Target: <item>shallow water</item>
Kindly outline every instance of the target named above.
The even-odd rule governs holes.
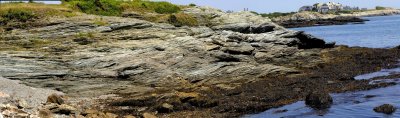
[[[357,46],[363,47],[380,48],[389,48],[394,47],[400,45],[400,33],[399,35],[400,27],[400,15],[393,16],[389,16],[367,17],[364,18],[371,20],[364,23],[366,24],[356,24],[342,25],[324,26],[310,27],[296,28],[292,28],[292,30],[304,31],[318,37],[322,38],[328,42],[335,42],[340,45]]]
[[[334,102],[330,109],[323,111],[317,111],[310,108],[305,105],[304,101],[301,101],[278,108],[271,109],[261,113],[243,116],[247,118],[295,118],[299,117],[304,118],[304,117],[309,118],[321,117],[328,118],[393,118],[400,118],[400,109],[391,115],[381,114],[383,113],[377,113],[373,111],[374,107],[384,104],[390,104],[394,105],[398,108],[400,108],[400,85],[393,86],[366,91],[365,91],[331,94],[334,100]],[[398,16],[391,16],[369,17],[370,21],[366,22],[366,24],[356,24],[332,26],[306,27],[307,28],[294,28],[294,30],[304,30],[309,33],[315,35],[324,39],[328,42],[336,42],[344,45],[377,48],[388,48],[400,45],[400,33],[396,33],[400,31],[400,15]],[[400,74],[400,66],[399,68],[389,69],[383,69],[377,72],[359,75],[354,78],[357,80],[365,80],[380,77],[388,76],[394,74]],[[400,83],[400,78],[395,79],[379,80],[372,80],[369,84],[373,84],[385,82],[391,82]],[[374,97],[365,97],[367,96],[376,96]]]
[[[244,117],[253,118],[278,118],[282,117],[286,118],[303,117],[311,118],[313,117],[336,118],[383,118],[381,117],[393,118],[400,117],[400,111],[397,111],[391,115],[388,115],[374,112],[373,109],[375,107],[384,104],[392,104],[399,108],[400,108],[400,92],[398,92],[400,89],[400,85],[366,91],[354,92],[349,93],[331,94],[334,100],[334,104],[326,111],[316,111],[309,108],[305,106],[304,101],[300,101],[292,104],[281,107],[282,108],[271,109],[262,113],[246,116]],[[289,111],[280,113],[273,113],[279,110],[284,110],[285,109]],[[376,97],[366,98],[367,95],[376,95]]]

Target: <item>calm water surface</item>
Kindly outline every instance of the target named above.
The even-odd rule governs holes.
[[[278,108],[271,109],[258,114],[247,115],[243,117],[250,118],[313,118],[317,117],[330,118],[400,118],[400,110],[398,109],[393,115],[388,115],[374,112],[372,108],[384,104],[391,104],[397,106],[395,107],[400,108],[400,78],[395,79],[370,81],[370,84],[374,84],[382,82],[393,82],[398,83],[398,85],[366,91],[352,92],[333,94],[331,94],[334,100],[334,103],[329,110],[321,111],[316,111],[306,106],[303,101],[301,101]],[[292,30],[302,30],[321,38],[325,39],[328,42],[337,42],[337,44],[344,45],[377,48],[388,48],[400,45],[400,16],[380,16],[378,17],[368,17],[369,21],[364,24],[352,24],[348,25],[326,26],[299,28],[295,28]],[[360,80],[365,80],[377,77],[388,76],[394,74],[400,74],[400,68],[396,68],[392,69],[383,69],[380,71],[356,76],[355,79]],[[366,98],[367,95],[373,95],[377,97]],[[288,110],[285,112],[279,112],[277,111]]]
[[[371,20],[363,24],[338,25],[330,26],[307,27],[301,28],[291,28],[294,30],[305,31],[316,36],[324,39],[328,42],[335,42],[340,45],[357,46],[363,47],[380,48],[387,48],[394,47],[400,45],[400,15],[394,16],[389,16],[367,17],[364,18]]]

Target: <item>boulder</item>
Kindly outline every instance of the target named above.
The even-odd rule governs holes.
[[[64,101],[60,95],[56,94],[51,94],[53,95],[48,96],[47,101],[47,103],[55,103],[60,105],[65,103],[64,102]]]
[[[314,109],[318,109],[318,110],[322,109],[326,109],[330,107],[332,105],[333,101],[332,97],[326,92],[322,92],[317,91],[313,92],[306,96],[305,103],[308,106]]]
[[[168,113],[173,111],[174,110],[174,106],[168,103],[164,103],[158,107],[157,110],[158,112],[163,113]]]
[[[391,114],[395,112],[397,108],[396,108],[392,105],[388,104],[384,104],[380,106],[374,108],[374,111],[378,113]]]
[[[158,117],[150,113],[143,113],[143,118],[158,118]]]

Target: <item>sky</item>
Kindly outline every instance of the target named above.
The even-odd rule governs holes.
[[[225,11],[230,10],[236,11],[240,11],[244,9],[244,8],[248,8],[249,10],[254,11],[261,13],[282,12],[287,12],[296,11],[302,6],[307,5],[311,5],[315,3],[322,2],[336,2],[341,3],[345,5],[352,6],[357,6],[361,8],[375,8],[375,6],[384,6],[389,7],[400,8],[400,0],[161,0],[164,1],[168,1],[177,4],[181,4],[186,5],[192,3],[202,6],[209,6],[221,9]]]

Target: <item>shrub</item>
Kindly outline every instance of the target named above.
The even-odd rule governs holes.
[[[197,6],[196,4],[192,3],[188,5],[192,7]]]
[[[387,8],[380,6],[376,6],[376,10],[385,10]]]
[[[29,11],[21,9],[9,9],[6,13],[2,13],[1,15],[2,19],[2,22],[16,21],[19,22],[25,22],[33,20],[38,17],[31,11]]]
[[[63,3],[66,4],[70,5],[72,8],[77,9],[85,13],[92,14],[111,16],[116,16],[120,15],[123,11],[129,10],[143,12],[154,12],[162,14],[167,14],[176,13],[180,11],[180,7],[176,5],[167,2],[144,1],[140,0],[125,1],[119,0],[63,0]]]
[[[279,12],[273,12],[275,13],[264,14],[266,13],[260,14],[260,15],[264,17],[274,18],[284,16],[295,14],[296,12],[283,13]]]
[[[198,26],[198,22],[196,18],[195,19],[192,15],[181,13],[177,13],[179,14],[174,14],[170,15],[168,19],[168,23],[172,24],[173,25],[178,27],[183,26]]]

